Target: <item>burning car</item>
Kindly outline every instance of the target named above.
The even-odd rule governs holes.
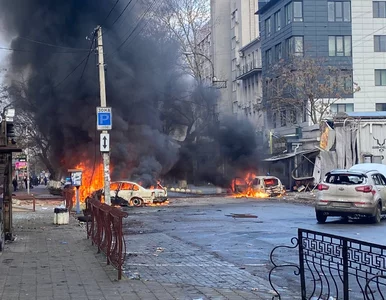
[[[240,196],[253,197],[261,198],[270,197],[282,196],[285,192],[285,188],[282,184],[279,178],[272,176],[259,176],[248,174],[245,179],[241,178],[235,178],[232,182],[232,191]]]
[[[167,195],[167,191],[159,182],[156,187],[146,188],[137,183],[128,181],[116,181],[110,183],[110,189],[111,201],[112,205],[130,206],[134,206],[139,207],[148,204],[154,204],[166,202],[168,200]],[[94,196],[97,192],[98,199],[103,193],[103,188],[93,193]]]

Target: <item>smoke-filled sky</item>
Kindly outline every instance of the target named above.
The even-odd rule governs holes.
[[[50,143],[54,167],[72,168],[82,160],[92,165],[94,160],[99,161],[99,134],[96,130],[96,107],[100,105],[97,66],[97,57],[93,50],[86,60],[93,30],[102,24],[106,69],[107,106],[113,107],[113,129],[111,133],[111,158],[114,170],[113,179],[131,178],[151,181],[168,172],[179,158],[179,147],[164,129],[165,123],[165,109],[170,103],[185,96],[191,85],[181,73],[179,66],[179,46],[155,20],[146,19],[157,7],[158,1],[149,0],[135,1],[121,1],[106,19],[116,0],[0,0],[0,32],[5,40],[12,40],[10,47],[23,51],[10,52],[6,84],[10,87],[10,94],[18,107],[33,117],[40,132]],[[224,152],[234,163],[238,156],[231,152],[234,144],[238,145],[238,138],[249,138],[243,145],[242,156],[253,154],[248,149],[255,146],[252,128],[246,127],[249,133],[233,136],[232,130],[227,134],[222,130],[222,136],[233,139],[231,143],[225,139],[223,144],[230,149]],[[216,93],[207,93],[214,103]],[[228,124],[228,130],[237,124]],[[46,44],[58,45],[62,47],[52,47]]]
[[[83,158],[92,161],[95,153],[94,144],[99,138],[95,128],[95,107],[99,105],[99,89],[96,62],[97,56],[92,51],[82,77],[84,63],[71,75],[66,79],[68,75],[87,55],[87,51],[79,51],[71,48],[89,49],[91,33],[97,25],[103,24],[105,49],[107,102],[113,109],[112,158],[115,173],[122,177],[129,177],[134,173],[155,175],[165,173],[177,159],[177,149],[173,146],[169,137],[161,133],[161,124],[159,116],[159,107],[174,91],[173,85],[178,84],[177,57],[178,46],[170,40],[166,40],[163,31],[152,30],[152,35],[145,34],[152,24],[143,20],[140,26],[117,52],[118,47],[129,35],[137,24],[140,17],[149,6],[145,3],[141,6],[139,1],[134,1],[116,23],[111,27],[128,2],[122,0],[106,21],[105,20],[115,1],[73,0],[28,0],[0,0],[1,27],[5,38],[15,37],[11,44],[11,48],[27,50],[32,52],[13,52],[10,57],[10,70],[8,74],[13,81],[13,85],[17,90],[16,94],[24,99],[22,106],[34,114],[40,130],[51,140],[54,152],[67,169]],[[31,40],[63,46],[62,48],[31,42]]]

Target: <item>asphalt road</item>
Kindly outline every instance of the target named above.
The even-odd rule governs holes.
[[[215,198],[172,199],[169,206],[136,208],[129,208],[130,217],[125,221],[125,229],[128,257],[126,263],[126,273],[132,276],[140,276],[144,279],[223,287],[233,287],[251,290],[258,290],[267,296],[272,292],[268,282],[268,273],[272,266],[269,260],[270,251],[277,245],[290,245],[291,238],[297,236],[298,228],[307,229],[329,233],[371,242],[385,244],[385,219],[379,224],[367,224],[362,221],[345,221],[338,218],[328,218],[326,224],[317,224],[312,206],[308,205],[279,202],[275,200]],[[293,275],[293,270],[288,269],[275,272],[273,279],[279,285],[283,292],[294,299],[299,289],[298,277]],[[294,250],[278,251],[278,260],[297,263],[298,252]],[[251,218],[234,218],[231,214],[250,214]]]

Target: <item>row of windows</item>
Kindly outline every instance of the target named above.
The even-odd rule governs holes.
[[[273,123],[273,127],[276,128],[278,122],[276,121],[280,121],[279,124],[283,127],[288,125],[295,124],[300,121],[305,122],[306,120],[306,114],[303,114],[302,118],[299,118],[294,110],[284,110],[277,113],[273,113],[272,118]],[[341,103],[337,104],[333,104],[329,107],[332,113],[336,113],[353,112],[354,110],[354,104],[352,103]],[[386,103],[376,103],[375,106],[375,110],[378,111],[386,111]],[[279,115],[280,120],[276,120]]]
[[[284,8],[284,21],[283,18],[283,14],[281,9],[275,12],[273,16],[266,19],[265,22],[265,31],[266,37],[271,36],[272,32],[277,32],[281,30],[284,26],[293,22],[304,22],[303,11],[303,1],[294,1],[287,4]],[[328,22],[351,22],[351,1],[328,1]]]
[[[292,56],[304,56],[304,38],[301,36],[294,36],[285,40],[284,45],[284,50],[282,43],[277,44],[274,48],[268,49],[265,54],[266,54],[266,61],[267,65],[271,65],[271,64],[280,60],[283,58],[288,58]],[[351,36],[328,36],[328,44],[329,56],[352,56],[352,43]],[[380,45],[380,49],[386,48],[386,35],[384,41],[377,43]]]
[[[292,55],[297,56],[304,56],[304,43],[303,36],[294,36],[285,40],[285,41],[286,42],[275,45],[275,47],[270,49],[266,51],[266,59],[267,65],[270,65],[280,60],[285,57],[286,58],[288,58],[292,56]]]

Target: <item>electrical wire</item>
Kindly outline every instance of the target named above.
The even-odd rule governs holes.
[[[89,58],[91,54],[93,49],[92,48],[94,44],[95,40],[96,31],[94,31],[91,41],[89,52],[87,56],[87,58],[83,69],[80,77],[79,82],[79,84],[83,76],[89,60]]]
[[[105,23],[115,8],[119,2],[121,0],[116,0],[116,1],[106,17],[105,18],[103,22],[101,23]]]
[[[115,25],[116,23],[120,18],[132,2],[134,0],[129,0],[129,1],[126,6],[125,6],[123,10],[119,15],[114,21],[111,26],[111,27]]]
[[[89,56],[89,54],[88,54],[79,62],[81,63],[77,64],[75,68],[68,74],[58,83],[53,87],[56,88],[59,86],[69,78],[82,64],[86,61]]]
[[[108,56],[106,59],[106,60],[116,53],[121,49],[134,33],[138,28],[141,24],[142,21],[149,12],[153,6],[154,6],[157,1],[158,0],[154,0],[140,17],[138,22],[131,32],[129,34],[118,47],[115,51],[108,55]]]
[[[1,45],[0,50],[12,51],[19,52],[37,53],[40,53],[37,51],[22,49],[18,49],[7,47],[2,47]],[[67,54],[81,53],[80,51],[57,51],[53,52],[50,53],[54,53],[63,54],[69,53]],[[84,52],[89,50],[83,50],[82,49],[82,53],[84,51]]]

